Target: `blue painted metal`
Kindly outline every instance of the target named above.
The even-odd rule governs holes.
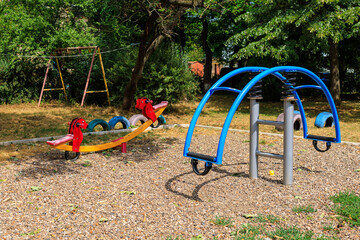
[[[327,112],[323,112],[319,113],[315,120],[315,126],[319,128],[321,128],[325,127],[326,123],[330,118],[331,120],[331,128],[334,124],[333,119],[333,115],[331,113]]]
[[[198,118],[203,108],[213,92],[220,90],[230,91],[238,93],[238,95],[234,101],[225,120],[221,133],[217,150],[217,155],[212,162],[218,164],[222,164],[222,159],[223,151],[228,130],[233,117],[239,105],[251,88],[261,79],[269,75],[273,75],[282,80],[287,79],[278,72],[297,72],[302,73],[313,79],[319,86],[311,85],[307,85],[295,87],[293,92],[303,121],[304,138],[308,139],[306,118],[303,106],[296,90],[307,88],[321,89],[324,93],[330,105],[331,110],[334,117],[335,132],[336,136],[333,141],[337,143],[341,142],[339,121],[337,111],[333,100],[328,89],[318,76],[312,72],[304,68],[293,66],[280,66],[278,67],[271,68],[257,67],[246,67],[234,70],[221,78],[208,90],[199,104],[190,123],[184,147],[184,156],[188,157],[187,154],[189,150],[194,129]],[[236,75],[248,72],[259,72],[259,74],[246,84],[246,86],[241,90],[234,90],[233,88],[219,87],[225,82]],[[198,160],[207,161],[207,160],[196,158]]]
[[[304,85],[300,86],[294,87],[295,90],[298,90],[308,88],[312,88],[320,90],[321,90],[323,89],[319,86],[313,85]]]
[[[241,93],[241,90],[235,89],[236,88],[224,87],[216,87],[218,88],[213,88],[210,90],[211,94],[216,91],[222,91],[220,90],[224,91],[228,91],[238,93],[238,94]]]
[[[209,89],[200,102],[196,110],[190,123],[184,147],[184,156],[188,157],[187,156],[191,142],[192,137],[196,123],[200,115],[200,114],[206,103],[214,91],[213,89],[219,88],[218,87],[222,84],[231,78],[242,73],[251,72],[259,72],[267,70],[269,68],[261,67],[245,67],[243,68],[237,69],[225,75],[221,78]],[[215,157],[214,162],[218,164],[221,164],[221,159],[220,157],[220,162],[217,157]],[[284,79],[281,75],[277,73],[276,75],[281,78]],[[196,158],[198,160],[206,161],[207,160]],[[217,156],[219,156],[218,153]]]

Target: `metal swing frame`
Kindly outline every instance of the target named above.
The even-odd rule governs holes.
[[[100,48],[97,46],[91,46],[87,47],[77,47],[59,48],[55,49],[48,62],[46,71],[41,91],[40,96],[38,103],[38,107],[40,106],[44,91],[64,91],[65,100],[67,101],[67,96],[63,78],[62,75],[61,69],[58,58],[64,53],[68,53],[71,51],[78,51],[80,54],[84,50],[89,50],[89,51],[93,50],[91,63],[86,82],[85,87],[83,94],[81,103],[81,107],[83,106],[85,99],[87,93],[102,93],[106,92],[107,96],[108,103],[110,106],[110,101],[109,92],[106,79],[105,72],[101,55]],[[105,87],[105,90],[88,91],[89,82],[96,54],[97,56],[98,54],[101,67],[103,79]],[[52,58],[55,58],[62,86],[61,88],[45,88],[49,70],[51,65]]]

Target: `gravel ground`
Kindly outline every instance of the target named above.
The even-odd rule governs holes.
[[[145,138],[135,139],[128,144],[128,153],[122,153],[118,150],[95,153],[83,154],[77,162],[65,161],[62,152],[54,150],[0,166],[0,239],[163,239],[181,236],[187,239],[200,235],[205,239],[232,239],[231,233],[245,223],[259,224],[243,215],[251,214],[273,215],[281,220],[276,224],[267,223],[265,227],[270,230],[280,226],[286,227],[296,226],[303,231],[312,230],[316,236],[323,234],[344,239],[358,239],[360,229],[340,223],[331,209],[332,203],[328,198],[338,192],[348,190],[360,193],[360,173],[353,170],[360,168],[359,147],[345,144],[334,144],[327,153],[319,153],[313,149],[311,141],[300,139],[294,139],[294,183],[291,187],[282,184],[282,160],[263,158],[259,158],[259,179],[253,180],[248,178],[249,135],[242,133],[229,133],[224,154],[223,165],[214,167],[207,176],[197,176],[192,171],[189,159],[182,156],[184,137],[171,132],[177,130],[159,130],[159,134],[152,140]],[[191,150],[212,155],[216,150],[218,135],[209,135],[201,131],[194,137]],[[260,150],[276,153],[282,153],[282,138],[274,136],[261,136]],[[313,213],[295,213],[291,210],[295,207],[312,205],[317,211]],[[233,219],[233,226],[222,226],[214,224],[211,220],[216,218]],[[324,226],[332,226],[334,231],[324,231]],[[269,170],[274,170],[275,175],[269,176]]]

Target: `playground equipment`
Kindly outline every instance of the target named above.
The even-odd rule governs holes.
[[[334,122],[333,115],[331,113],[327,112],[322,112],[318,114],[315,120],[315,126],[319,128],[327,127],[331,127],[334,126]]]
[[[303,129],[303,125],[300,113],[299,111],[294,111],[293,124],[293,126],[294,130],[298,130]],[[284,122],[284,113],[280,113],[276,120],[276,121],[280,122]],[[275,128],[278,130],[283,130],[283,125],[275,125]]]
[[[258,158],[259,156],[283,159],[283,183],[290,186],[293,182],[293,136],[294,102],[297,102],[303,125],[303,138],[313,140],[313,144],[316,150],[321,152],[329,150],[331,143],[340,143],[341,141],[339,121],[337,111],[333,100],[326,86],[316,74],[304,68],[293,66],[280,66],[275,68],[253,67],[246,67],[234,70],[221,78],[208,90],[199,104],[190,123],[184,147],[184,156],[192,159],[191,162],[193,170],[197,175],[206,175],[211,169],[213,164],[222,164],[223,151],[228,130],[232,119],[239,105],[247,93],[249,93],[250,105],[250,150],[249,173],[250,178],[254,179],[258,178]],[[215,91],[229,91],[238,94],[232,105],[226,118],[220,136],[216,156],[208,155],[189,151],[192,137],[196,123],[203,108],[210,97]],[[329,103],[334,121],[335,133],[335,137],[331,137],[312,135],[308,134],[307,122],[303,106],[297,91],[306,88],[311,88],[323,91]],[[268,121],[259,119],[259,100],[262,99],[261,92],[261,80],[271,74],[282,81],[284,90],[282,99],[284,103],[284,121]],[[283,147],[283,154],[277,154],[259,151],[259,124],[283,126],[284,130]],[[222,86],[222,84],[231,78],[242,73],[258,73],[255,77],[249,81],[242,90]],[[317,85],[308,85],[296,86],[294,74],[298,73],[303,74],[314,80]],[[199,171],[197,166],[199,160],[205,162],[205,167],[203,172]],[[326,142],[326,149],[322,150],[317,147],[318,141]],[[287,78],[280,73],[289,76]]]
[[[143,105],[137,104],[137,108],[143,111],[149,119],[136,129],[123,137],[119,138],[107,143],[97,145],[87,146],[80,146],[83,136],[81,129],[85,129],[88,125],[83,118],[79,118],[73,119],[69,124],[69,128],[68,133],[65,137],[52,141],[47,141],[47,144],[53,148],[61,150],[65,150],[65,159],[74,161],[80,156],[80,152],[94,152],[116,147],[121,145],[123,148],[123,152],[126,145],[126,143],[147,129],[152,123],[158,119],[162,112],[167,108],[168,102],[164,101],[156,105],[152,106],[152,101],[148,100]],[[76,154],[74,157],[70,157],[70,152],[74,152]],[[137,102],[140,100],[138,98]],[[68,145],[65,143],[69,143]]]
[[[101,119],[95,119],[93,120],[88,124],[87,131],[90,132],[94,131],[94,128],[99,125],[102,126],[103,130],[105,131],[109,130],[114,129],[117,124],[121,122],[123,129],[127,129],[131,126],[135,126],[139,122],[142,124],[149,120],[148,119],[148,118],[141,114],[134,114],[129,120],[126,118],[122,116],[116,116],[112,118],[107,123],[105,120]],[[164,116],[160,115],[157,119],[157,124],[152,123],[151,126],[153,128],[157,128],[161,125],[167,124]]]
[[[137,126],[135,125],[139,122],[142,124],[148,120],[144,115],[140,114],[135,114],[137,115],[133,115],[129,120],[130,126]],[[157,128],[161,125],[167,124],[164,116],[160,115],[158,119],[156,120],[158,121],[156,125],[152,124],[151,123],[151,127],[156,128]]]
[[[58,58],[65,57],[63,54],[69,54],[69,52],[76,52],[80,53],[85,50],[93,51],[91,63],[87,78],[85,87],[81,103],[81,106],[83,106],[86,94],[89,93],[106,93],[107,95],[108,104],[110,105],[110,100],[109,93],[106,80],[105,73],[101,55],[100,48],[96,46],[90,46],[88,47],[79,47],[59,48],[54,50],[48,62],[46,71],[41,91],[40,96],[38,103],[38,106],[40,106],[42,98],[44,91],[63,91],[67,102],[67,98],[66,91],[62,74],[61,69]],[[100,63],[104,82],[105,90],[89,91],[87,90],[89,85],[90,78],[94,62],[95,56],[98,55]],[[56,62],[56,63],[59,74],[61,80],[62,88],[51,88],[45,89],[48,73],[54,57]]]

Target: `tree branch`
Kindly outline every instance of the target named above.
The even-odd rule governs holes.
[[[204,7],[204,0],[163,0],[163,2],[174,5],[184,7]]]

